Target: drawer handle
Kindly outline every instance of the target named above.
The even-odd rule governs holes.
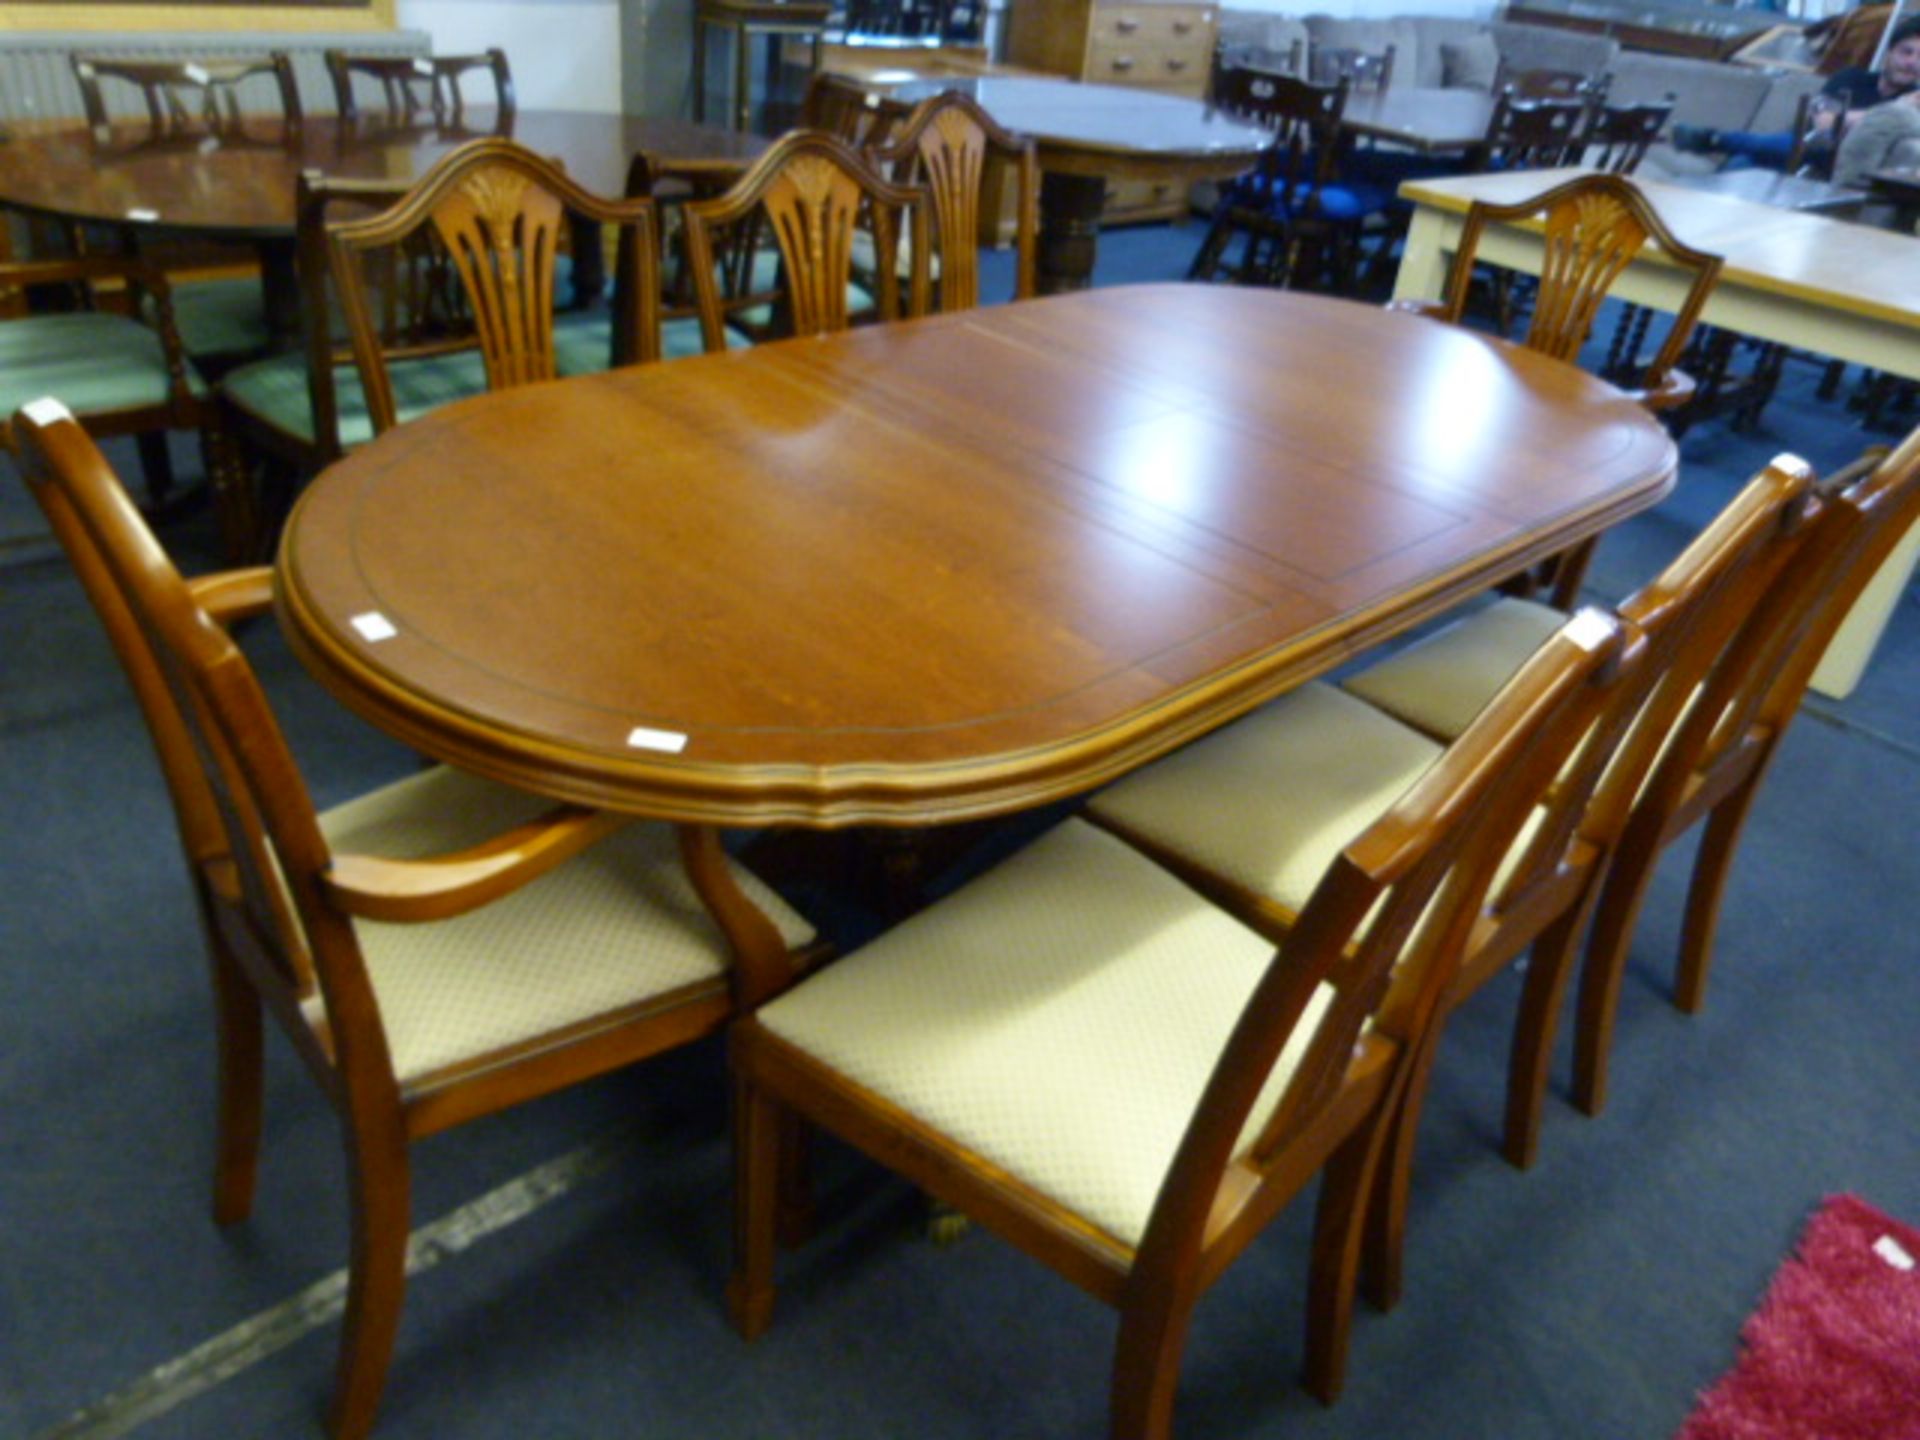
[[[1171,72],[1177,73],[1183,71],[1187,66],[1188,62],[1183,59],[1172,58],[1166,61],[1167,69]]]
[[[1116,32],[1123,35],[1131,35],[1139,29],[1140,22],[1136,19],[1123,17],[1116,20],[1115,25]]]
[[[1114,71],[1123,72],[1132,70],[1136,63],[1133,57],[1127,56],[1121,56],[1114,59],[1111,63],[1111,67]]]
[[[1173,32],[1177,35],[1184,36],[1192,32],[1193,26],[1191,21],[1183,19],[1175,19],[1172,23]]]

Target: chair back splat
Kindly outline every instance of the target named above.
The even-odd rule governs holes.
[[[461,123],[464,112],[463,75],[483,70],[490,75],[496,112],[504,118],[516,108],[515,90],[507,57],[502,49],[494,48],[481,53],[453,56],[411,57],[326,50],[324,57],[340,117],[350,121],[362,117],[354,78],[361,75],[380,88],[387,123],[408,124],[424,111],[436,122]]]
[[[848,328],[856,230],[865,227],[873,236],[877,315],[883,320],[924,313],[927,305],[928,220],[921,190],[888,181],[840,138],[815,131],[793,131],[777,141],[723,195],[688,202],[683,209],[685,243],[707,351],[727,349],[727,328],[746,312],[759,312],[750,323],[757,334],[786,333],[810,337]],[[902,225],[908,227],[909,296],[903,311],[897,266]],[[773,233],[775,251],[764,251],[757,242],[763,225]]]
[[[1111,1434],[1131,1440],[1169,1436],[1179,1359],[1193,1304],[1276,1213],[1318,1174],[1322,1178],[1309,1315],[1309,1385],[1327,1400],[1339,1392],[1361,1233],[1389,1129],[1501,866],[1528,821],[1640,671],[1644,644],[1631,625],[1588,611],[1548,643],[1466,734],[1334,857],[1279,949],[1137,850],[1077,818],[769,1006],[733,1032],[741,1096],[736,1269],[729,1296],[737,1326],[752,1336],[770,1320],[783,1139],[796,1117],[826,1127],[999,1233],[1122,1312],[1111,1387]]]
[[[991,177],[1010,173],[1016,196],[1016,274],[1014,298],[1029,298],[1036,290],[1039,171],[1033,142],[1004,130],[970,96],[949,91],[920,102],[882,146],[869,148],[874,160],[897,182],[922,184],[930,196],[935,234],[930,280],[937,292],[937,311],[972,309],[979,304],[979,237],[983,200]]]
[[[115,80],[137,89],[148,116],[150,139],[156,140],[199,133],[237,140],[245,135],[245,113],[241,105],[243,89],[249,101],[271,95],[276,103],[276,118],[295,128],[302,123],[302,111],[290,57],[285,52],[275,52],[255,60],[205,59],[194,61],[133,61],[76,53],[70,59],[89,127],[103,137],[112,129],[112,117],[103,80]],[[255,77],[267,77],[273,87],[247,84]]]
[[[55,401],[40,400],[15,415],[26,477],[121,659],[147,722],[172,799],[211,966],[220,1064],[214,1219],[225,1225],[245,1219],[253,1205],[261,1125],[263,1012],[279,1024],[339,1115],[346,1141],[353,1245],[331,1426],[335,1440],[356,1440],[372,1427],[401,1313],[409,1219],[411,1141],[624,1066],[717,1030],[740,1008],[781,990],[813,944],[812,930],[771,892],[731,863],[711,829],[656,826],[552,802],[438,766],[319,814],[255,674],[228,627],[271,606],[271,572],[257,568],[185,581],[169,561],[94,445]]]

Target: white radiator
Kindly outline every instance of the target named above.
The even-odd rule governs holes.
[[[252,32],[0,32],[0,121],[38,117],[81,117],[82,105],[69,58],[75,52],[125,59],[204,59],[261,57],[271,50],[284,50],[292,56],[304,111],[317,114],[332,113],[336,107],[321,53],[327,49],[414,56],[431,53],[430,37],[421,30],[386,32],[318,33]],[[110,112],[136,118],[145,114],[137,92],[131,86],[107,85],[105,89]],[[260,109],[278,109],[270,77],[248,81],[262,85]]]

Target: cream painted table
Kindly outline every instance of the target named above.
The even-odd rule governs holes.
[[[1703,321],[1743,334],[1810,350],[1913,379],[1920,379],[1920,238],[1648,180],[1636,181],[1680,241],[1726,258],[1721,280],[1705,306]],[[1515,202],[1586,171],[1567,169],[1409,181],[1400,190],[1415,206],[1394,298],[1438,299],[1471,201]],[[1838,698],[1852,692],[1920,556],[1920,525],[1892,555],[1835,638],[1813,681],[1816,690]],[[1672,266],[1651,259],[1634,263],[1613,288],[1617,297],[1673,313],[1685,293],[1686,277]],[[1541,248],[1537,231],[1504,225],[1485,232],[1478,256],[1488,264],[1538,274]]]

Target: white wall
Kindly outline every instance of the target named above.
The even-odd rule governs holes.
[[[621,108],[619,10],[617,0],[397,0],[396,24],[430,33],[434,53],[461,54],[498,46],[508,54],[519,104],[524,109],[570,110],[618,113]]]
[[[1227,10],[1302,15],[1316,13],[1345,18],[1384,18],[1414,14],[1454,16],[1484,20],[1490,19],[1497,7],[1488,0],[1225,0],[1223,8]]]

